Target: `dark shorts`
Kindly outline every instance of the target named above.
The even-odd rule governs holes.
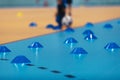
[[[67,5],[68,4],[72,4],[72,0],[66,0]]]

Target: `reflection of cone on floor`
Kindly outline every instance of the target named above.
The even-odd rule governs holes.
[[[23,13],[22,12],[18,12],[17,15],[17,17],[22,17],[23,15]]]

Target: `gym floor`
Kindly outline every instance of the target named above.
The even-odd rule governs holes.
[[[54,8],[1,8],[0,11],[0,44],[11,42],[24,39],[47,34],[52,33],[57,31],[49,30],[51,29],[46,29],[46,25],[48,24],[52,24],[56,25],[55,19],[55,15],[56,9]],[[82,27],[84,25],[88,22],[96,23],[101,22],[118,18],[120,18],[120,6],[102,6],[89,7],[91,6],[86,7],[82,6],[82,7],[73,8],[72,11],[73,20],[74,20],[72,27],[74,28],[78,27]],[[34,28],[30,28],[29,25],[31,22],[35,22],[39,25],[38,26]]]
[[[51,24],[56,25],[55,20],[55,15],[56,9],[54,8],[4,8],[0,9],[0,65],[0,80],[120,80],[120,36],[119,38],[120,30],[120,6],[115,6],[109,7],[104,6],[102,7],[99,6],[95,7],[82,7],[74,8],[72,9],[73,13],[72,15],[74,20],[72,27],[75,28],[74,32],[60,31],[62,32],[52,30],[46,28],[46,25]],[[32,22],[33,22],[37,23],[38,27],[31,27],[28,25]],[[91,26],[83,26],[88,22],[96,23]],[[72,41],[74,41],[70,44],[67,44]]]

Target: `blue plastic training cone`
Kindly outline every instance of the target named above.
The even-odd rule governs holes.
[[[93,27],[95,25],[93,23],[89,22],[84,25],[87,27]]]
[[[104,48],[107,50],[115,51],[113,50],[117,49],[120,49],[120,48],[115,42],[111,42],[107,44]]]
[[[0,53],[4,53],[11,52],[11,50],[10,50],[5,46],[0,46]]]
[[[83,39],[88,40],[96,40],[98,38],[93,34],[89,34],[91,35],[88,35]]]
[[[31,27],[37,27],[37,23],[33,22],[32,22],[28,25]]]
[[[39,42],[36,42],[32,43],[32,44],[27,47],[29,48],[43,48],[43,47]]]
[[[55,26],[51,29],[56,30],[60,30],[62,28],[59,24],[58,26]]]
[[[106,24],[105,23],[104,28],[112,28],[114,27],[110,24]]]
[[[78,43],[79,42],[75,39],[71,37],[69,38],[68,38],[63,42],[66,44]]]
[[[50,28],[53,29],[54,27],[54,25],[50,24],[49,23],[46,27],[46,28]]]
[[[74,32],[74,29],[69,27],[70,28],[68,28],[64,31],[69,32]]]
[[[77,47],[76,49],[75,47],[71,53],[74,54],[78,54],[76,55],[83,54],[88,54],[83,48]]]
[[[17,64],[30,63],[32,62],[26,58],[27,57],[20,55],[22,56],[17,56],[10,62],[16,64]]]
[[[91,30],[85,30],[83,33],[83,35],[87,35],[94,34]]]

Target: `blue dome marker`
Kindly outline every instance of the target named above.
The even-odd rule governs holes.
[[[77,47],[76,49],[75,47],[71,53],[74,54],[78,54],[76,55],[83,54],[88,54],[83,48]]]
[[[33,22],[32,22],[28,25],[31,27],[37,27],[37,23]]]
[[[46,27],[46,28],[56,30],[60,30],[61,28],[58,24],[58,26],[51,25],[53,24],[48,24]]]
[[[87,27],[93,27],[95,25],[93,23],[89,22],[84,25]]]
[[[85,30],[83,33],[83,35],[87,35],[94,34],[91,30]]]
[[[64,31],[69,32],[74,32],[74,29],[72,28],[68,28]]]
[[[54,27],[54,25],[50,24],[49,23],[46,27],[46,28],[50,28],[53,29]]]
[[[21,56],[16,56],[11,62],[11,63],[16,64],[22,64],[25,63],[23,64],[30,63],[31,63],[30,59],[29,61],[25,56],[19,55]]]
[[[110,24],[106,24],[105,23],[104,28],[108,28],[109,29],[114,27]]]
[[[89,34],[91,35],[88,35],[83,39],[88,40],[96,40],[98,38],[93,34]]]
[[[59,26],[55,26],[51,29],[56,30],[60,30],[62,27],[58,25]]]
[[[63,42],[66,44],[78,43],[79,42],[75,39],[71,37],[69,38],[68,38]]]
[[[111,42],[107,44],[104,48],[107,50],[115,51],[113,50],[117,49],[120,49],[120,48],[115,42]]]
[[[11,50],[10,50],[5,46],[0,46],[0,53],[4,53],[11,52]]]
[[[39,42],[36,42],[32,43],[32,44],[27,47],[29,48],[43,48],[43,47]]]

